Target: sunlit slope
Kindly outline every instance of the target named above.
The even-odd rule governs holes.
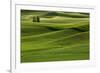
[[[57,48],[61,46],[61,47],[71,45],[69,44],[73,44],[76,43],[76,40],[78,44],[79,41],[79,43],[83,42],[81,43],[86,42],[84,43],[88,42],[89,37],[89,33],[88,32],[84,32],[82,33],[77,33],[72,35],[66,36],[66,35],[62,37],[57,36],[59,37],[56,36],[54,37],[55,36],[49,37],[50,36],[36,37],[38,38],[35,37],[31,38],[33,37],[26,38],[25,40],[25,38],[21,41],[25,42],[21,45],[25,47],[22,47],[22,51],[29,50],[35,50],[47,47],[47,48],[53,46],[54,46],[54,48],[58,47]],[[31,41],[31,42],[28,41],[32,40]],[[46,37],[48,38],[45,38]]]
[[[71,35],[67,37],[63,37],[59,39],[60,38],[50,41],[43,42],[39,43],[36,44],[38,44],[37,48],[33,43],[33,46],[31,46],[32,44],[32,41],[31,43],[27,43],[23,45],[29,44],[30,44],[30,45],[31,47],[30,48],[34,47],[33,48],[33,49],[26,50],[22,50],[23,52],[22,57],[23,61],[27,62],[27,61],[31,60],[31,62],[42,61],[49,61],[51,57],[52,60],[59,60],[57,59],[62,60],[74,60],[81,59],[79,60],[84,59],[88,59],[89,57],[89,53],[88,55],[89,51],[89,45],[88,47],[89,43],[88,39],[89,37],[88,32],[82,32],[84,33],[79,33],[72,35]],[[23,58],[23,55],[27,55],[25,56]],[[75,57],[76,56],[78,57]]]
[[[39,47],[40,47],[40,43],[41,44],[45,43],[44,44],[48,42],[51,42],[55,40],[62,39],[63,37],[67,37],[71,35],[73,35],[80,32],[81,31],[76,31],[73,29],[65,29],[67,30],[62,30],[53,32],[49,33],[51,32],[47,33],[34,36],[28,36],[22,37],[22,43],[23,41],[22,45],[25,44],[27,45],[22,46],[22,49],[25,50],[33,49],[37,49],[36,46]],[[36,48],[31,48],[34,47]],[[69,34],[69,32],[70,32],[70,33]],[[32,46],[32,44],[33,44],[33,45]],[[42,46],[43,46],[44,45],[42,45]]]
[[[69,48],[66,47],[59,50],[59,49],[45,50],[41,50],[35,51],[31,50],[30,52],[30,50],[22,53],[21,57],[22,56],[21,58],[23,59],[20,61],[25,62],[40,62],[44,61],[42,62],[51,61],[59,61],[74,60],[85,60],[89,59],[89,50],[88,43],[86,44],[81,44],[70,47],[69,45]]]
[[[31,25],[25,25],[21,27],[21,30],[22,34],[20,35],[25,36],[27,36],[36,35],[49,32],[50,32],[54,31],[45,27],[34,25],[35,26]]]
[[[51,19],[47,20],[47,21],[47,22],[42,21],[38,23],[34,22],[35,23],[27,21],[22,21],[22,27],[21,28],[23,33],[21,34],[24,35],[33,35],[43,33],[54,31],[55,31],[59,29],[73,28],[75,29],[75,28],[82,31],[88,31],[89,29],[89,23],[88,19],[83,19],[83,22],[82,19],[79,19],[79,22],[78,19],[73,20],[73,18],[71,22],[71,19],[68,19],[66,22],[66,19],[61,20],[63,21],[60,20],[59,22],[59,19],[57,23],[57,19],[53,20],[54,19]],[[54,22],[51,23],[51,21],[56,21],[56,23]],[[62,22],[64,23],[61,23]]]

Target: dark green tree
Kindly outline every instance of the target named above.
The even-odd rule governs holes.
[[[40,22],[40,18],[41,17],[37,16],[37,22]]]
[[[36,22],[40,22],[40,17],[38,16],[33,16],[33,20],[31,21]]]

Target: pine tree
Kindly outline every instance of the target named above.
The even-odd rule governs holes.
[[[40,22],[40,19],[38,15],[37,18],[37,22]]]
[[[40,17],[38,16],[33,16],[33,20],[31,21],[36,22],[40,22]]]

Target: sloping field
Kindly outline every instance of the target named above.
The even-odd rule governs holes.
[[[89,14],[87,13],[69,12],[59,12],[41,11],[34,11],[22,10],[21,13],[21,61],[22,63],[31,62],[38,62],[55,61],[59,61],[76,60],[88,60],[89,58]],[[34,16],[38,16],[40,18],[40,22],[34,22],[32,21]]]

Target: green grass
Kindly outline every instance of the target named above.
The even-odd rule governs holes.
[[[59,61],[76,60],[88,60],[89,58],[89,15],[88,13],[70,12],[59,12],[41,11],[37,11],[25,10],[21,10],[21,61],[22,63],[31,62],[38,62],[55,61]],[[40,18],[40,22],[32,22],[33,15],[34,16],[39,16]]]

